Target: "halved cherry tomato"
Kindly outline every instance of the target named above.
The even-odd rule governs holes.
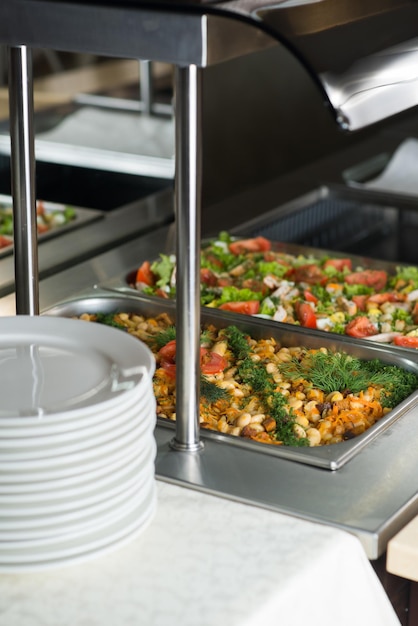
[[[158,357],[161,362],[165,361],[174,363],[176,355],[176,340],[174,339],[165,344],[158,352]]]
[[[171,378],[175,378],[176,370],[175,360],[176,356],[176,340],[171,340],[159,350],[157,358],[161,366]]]
[[[136,283],[142,283],[151,286],[155,284],[155,276],[151,270],[151,266],[149,261],[144,261],[137,271],[136,276]]]
[[[317,328],[317,324],[316,315],[309,303],[297,301],[295,307],[297,318],[301,325],[301,326],[309,328]]]
[[[376,328],[369,319],[365,316],[360,316],[355,318],[350,322],[346,325],[345,332],[346,334],[352,337],[358,338],[362,338],[372,336],[379,333]]]
[[[226,368],[227,364],[226,359],[217,353],[204,348],[200,348],[200,368],[203,374],[214,374],[222,372]],[[176,372],[176,340],[172,340],[160,349],[158,353],[158,360],[161,366],[171,378],[175,378]]]
[[[261,236],[258,237],[231,242],[229,245],[229,249],[231,253],[238,255],[247,252],[260,252],[267,251],[271,249],[271,242],[265,238]]]
[[[418,337],[408,336],[404,336],[401,335],[394,337],[393,342],[395,345],[403,347],[412,348],[418,349]]]
[[[316,304],[318,303],[318,299],[311,291],[307,290],[305,290],[304,293],[304,299],[308,302],[312,302],[310,303]]]
[[[365,270],[348,274],[345,278],[345,282],[349,284],[362,284],[373,288],[377,291],[383,290],[386,285],[388,278],[387,271],[382,270],[367,269],[369,270]]]
[[[222,372],[226,368],[227,364],[226,359],[222,356],[215,352],[210,351],[204,348],[200,348],[200,365],[202,373],[207,374],[214,374]]]
[[[259,300],[249,300],[251,301],[228,302],[223,304],[219,306],[219,309],[248,315],[254,315],[259,312],[260,304]]]
[[[345,268],[351,271],[352,267],[352,263],[351,259],[347,258],[343,258],[339,259],[335,258],[330,258],[332,259],[327,259],[324,264],[324,268],[329,267],[334,267],[337,271],[342,272]]]

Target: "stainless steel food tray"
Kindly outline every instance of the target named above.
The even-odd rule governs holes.
[[[240,315],[226,315],[220,311],[210,312],[206,308],[202,313],[202,325],[213,324],[219,328],[231,325],[235,325],[255,338],[274,337],[284,346],[305,346],[309,348],[325,347],[331,350],[342,349],[356,357],[367,360],[377,358],[387,363],[393,364],[418,373],[418,363],[412,359],[381,346],[365,346],[363,342],[359,342],[334,335],[313,333],[307,329],[258,319]],[[246,449],[255,449],[261,453],[331,470],[339,469],[379,436],[403,415],[415,409],[418,403],[418,390],[367,431],[351,440],[332,445],[307,448],[282,447],[259,443],[239,437],[202,429],[201,436],[203,440],[210,439],[226,444]],[[154,299],[102,294],[65,301],[44,312],[49,315],[70,317],[79,316],[84,313],[101,313],[124,312],[153,316],[167,311],[175,320],[175,303]],[[167,420],[161,420],[174,429],[176,424]]]
[[[295,243],[272,240],[272,249],[281,252],[297,256],[301,255],[319,258],[329,255],[338,258],[345,258],[349,257],[352,261],[353,268],[360,267],[373,269],[383,269],[390,275],[394,275],[398,266],[409,265],[385,260],[380,260],[354,254],[348,254],[330,249],[320,248]],[[159,302],[160,298],[153,296],[145,296],[134,287],[136,273],[139,265],[121,275],[100,283],[99,287],[102,289],[144,300],[148,299],[152,302]],[[274,236],[269,225],[271,220],[275,218],[276,212],[274,211],[270,214],[266,214],[265,218],[257,218],[246,223],[241,226],[231,230],[231,234],[241,237],[263,235],[270,239]],[[400,347],[392,344],[387,347],[396,352],[412,351],[411,349]],[[309,330],[313,334],[317,333],[322,337],[331,333],[319,330]],[[307,199],[318,198],[316,194],[309,194]],[[359,343],[371,344],[370,340],[364,339]],[[344,340],[350,340],[350,338],[343,336]],[[172,250],[165,250],[166,255]],[[214,309],[205,308],[206,312]],[[294,211],[290,207],[290,215]],[[272,325],[278,322],[271,321]]]
[[[71,206],[75,213],[74,219],[66,224],[52,227],[50,230],[38,234],[38,242],[41,243],[50,239],[61,235],[81,227],[92,222],[103,218],[104,214],[101,210],[77,207]],[[46,213],[60,212],[64,212],[68,205],[46,201],[42,201]],[[8,195],[0,194],[0,208],[12,206],[12,197]],[[11,238],[12,244],[0,249],[0,258],[12,254],[13,250],[13,238]]]
[[[266,214],[261,218],[257,218],[230,230],[231,234],[238,237],[245,237],[262,235],[271,241],[273,250],[297,256],[311,256],[317,258],[321,258],[325,256],[332,256],[336,258],[347,258],[347,254],[331,248],[317,247],[274,238],[275,232],[271,230],[271,223],[279,214],[279,209]],[[140,263],[135,267],[130,269],[122,274],[100,284],[101,288],[123,293],[133,296],[143,297],[139,291],[132,286],[135,282],[135,276]],[[408,264],[354,254],[348,255],[352,261],[353,267],[361,266],[367,268],[383,269],[394,275],[398,266]],[[316,193],[305,198],[308,201],[319,198]],[[173,250],[160,250],[166,254],[174,253]],[[293,212],[291,203],[289,207],[291,213]],[[418,222],[418,207],[417,209],[417,224]],[[205,245],[204,239],[201,245]],[[282,233],[286,236],[286,232]]]

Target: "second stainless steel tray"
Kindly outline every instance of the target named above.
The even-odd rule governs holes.
[[[44,241],[76,229],[92,222],[103,218],[104,214],[101,210],[94,209],[75,207],[64,204],[45,201],[42,201],[43,209],[46,215],[52,216],[54,214],[64,214],[67,208],[71,208],[74,213],[74,218],[66,223],[53,225],[47,230],[38,232],[38,242],[41,243]],[[12,208],[12,197],[8,195],[0,194],[0,209]],[[10,240],[10,245],[0,248],[0,258],[8,255],[13,252],[13,236],[6,237]]]
[[[361,342],[336,336],[314,334],[307,329],[238,315],[225,316],[222,312],[203,310],[202,315],[202,325],[213,324],[219,328],[234,325],[255,338],[274,337],[284,346],[305,346],[309,348],[325,347],[331,350],[343,350],[356,357],[367,360],[378,358],[384,362],[402,367],[418,374],[418,363],[403,354],[397,354],[382,346],[366,346]],[[203,439],[216,440],[223,444],[259,451],[262,455],[266,454],[305,464],[337,471],[389,428],[398,419],[416,409],[418,402],[418,390],[409,397],[364,433],[351,440],[331,445],[306,448],[297,448],[262,444],[236,436],[222,434],[204,429],[201,433]],[[43,313],[47,315],[70,317],[77,317],[85,313],[111,313],[120,312],[135,313],[151,317],[167,311],[175,320],[175,303],[146,298],[111,295],[99,292],[59,303]],[[174,429],[175,423],[163,420],[166,425]]]
[[[326,258],[350,258],[354,272],[360,269],[384,270],[389,276],[394,276],[400,266],[410,267],[410,265],[386,260],[380,260],[355,254],[349,254],[342,252],[337,252],[331,249],[320,248],[283,241],[272,240],[271,249],[281,254],[291,255],[297,261],[299,257],[310,258],[318,260]],[[274,238],[274,226],[279,231],[282,217],[282,213],[278,210],[268,213],[262,217],[250,221],[233,230],[232,234],[242,238],[262,235],[270,239]],[[139,264],[123,274],[102,282],[99,286],[105,290],[135,297],[145,297],[135,286],[137,272]],[[322,194],[319,195],[315,192],[303,198],[302,209],[302,214],[298,216],[298,210],[294,210],[293,203],[284,211],[284,217],[288,216],[290,220],[297,219],[305,228],[304,216],[310,214],[308,210],[312,202],[322,202]],[[396,351],[407,349],[411,351],[411,348],[400,347],[391,342],[390,347]],[[395,210],[387,207],[391,220]],[[332,333],[332,328],[326,331],[316,330],[311,332]],[[324,197],[327,203],[329,199],[327,188]],[[164,250],[164,254],[171,254],[171,249]],[[418,210],[414,214],[418,224]],[[155,296],[148,296],[153,300],[160,300]],[[370,345],[370,340],[363,339],[363,341]],[[202,248],[207,243],[203,241]],[[380,222],[376,227],[381,228]],[[156,260],[155,256],[150,261]],[[378,210],[374,206],[372,210]],[[416,354],[416,349],[412,348]]]

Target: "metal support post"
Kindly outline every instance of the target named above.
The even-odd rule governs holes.
[[[175,450],[194,451],[201,449],[203,445],[199,440],[200,362],[200,224],[201,202],[201,70],[196,65],[192,65],[185,68],[177,67],[175,71],[175,115],[176,137],[175,164],[176,169],[175,188],[176,245],[177,267],[176,281],[177,285],[176,333],[176,433],[171,445]]]
[[[16,314],[38,315],[39,311],[39,286],[35,183],[35,167],[33,121],[33,90],[31,50],[24,46],[9,48],[9,86],[10,108],[11,163],[14,227],[14,246]]]

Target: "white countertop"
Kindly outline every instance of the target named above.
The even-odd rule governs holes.
[[[317,524],[166,483],[158,482],[158,508],[152,523],[135,539],[111,553],[102,555],[86,563],[43,572],[0,576],[0,626],[224,626],[268,626],[273,624],[283,626],[354,626],[399,626],[399,621],[358,539],[341,530]]]

